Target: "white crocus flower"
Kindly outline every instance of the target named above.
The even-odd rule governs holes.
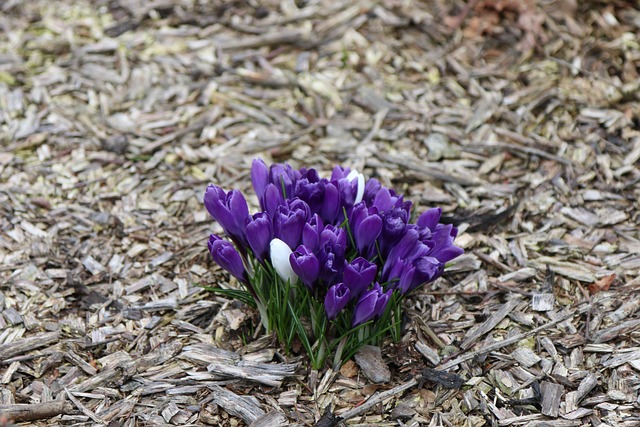
[[[280,239],[274,238],[270,243],[270,253],[271,263],[280,277],[285,281],[289,280],[291,284],[296,284],[298,277],[292,268],[289,259],[292,251],[286,243]]]
[[[354,204],[361,202],[363,198],[365,187],[365,179],[363,174],[357,172],[357,170],[352,170],[347,176],[346,180],[351,181],[355,178],[357,178],[357,192]]]

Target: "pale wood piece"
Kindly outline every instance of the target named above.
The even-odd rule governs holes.
[[[551,417],[556,417],[558,416],[561,399],[564,392],[564,387],[561,385],[553,383],[544,380],[541,384],[542,403],[541,401],[541,413]]]
[[[55,401],[46,402],[35,404],[18,404],[0,405],[0,416],[4,415],[9,419],[15,422],[21,422],[46,419],[52,418],[64,414],[73,414],[73,406],[67,401],[57,400]]]

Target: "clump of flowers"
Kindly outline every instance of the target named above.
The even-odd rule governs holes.
[[[244,290],[207,288],[244,301],[258,309],[267,332],[275,331],[286,351],[290,351],[295,340],[299,340],[309,355],[314,369],[320,369],[332,354],[335,367],[352,357],[363,344],[378,344],[387,334],[399,340],[402,298],[419,287],[434,280],[442,274],[445,264],[464,252],[453,243],[458,231],[454,226],[440,223],[441,208],[428,209],[411,223],[412,203],[374,179],[367,180],[357,171],[337,166],[329,179],[320,177],[315,169],[294,170],[289,164],[274,164],[269,167],[260,159],[252,163],[251,178],[262,211],[250,215],[244,196],[237,189],[227,192],[215,185],[209,185],[204,196],[205,208],[222,227],[229,240],[212,234],[207,245],[214,261],[239,280]]]

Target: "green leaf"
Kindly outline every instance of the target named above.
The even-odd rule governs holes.
[[[207,286],[196,284],[198,286],[208,291],[218,294],[222,295],[230,299],[235,299],[240,301],[254,308],[258,307],[252,295],[248,291],[235,289],[223,289],[223,288]]]

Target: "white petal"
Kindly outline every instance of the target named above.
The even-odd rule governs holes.
[[[365,187],[365,180],[364,175],[360,173],[355,169],[350,171],[346,178],[348,181],[352,181],[352,180],[357,178],[357,192],[354,204],[361,202],[363,198]]]
[[[358,171],[354,169],[355,170],[351,170],[349,174],[347,175],[346,180],[350,181],[357,177],[359,173],[358,172]]]
[[[357,177],[358,177],[358,186],[357,193],[354,204],[356,204],[362,201],[364,195],[365,185],[365,179],[363,174],[359,173]]]
[[[290,264],[289,258],[292,252],[288,245],[282,240],[275,238],[270,243],[270,252],[271,262],[278,275],[285,281],[289,280],[294,285],[298,279]]]

